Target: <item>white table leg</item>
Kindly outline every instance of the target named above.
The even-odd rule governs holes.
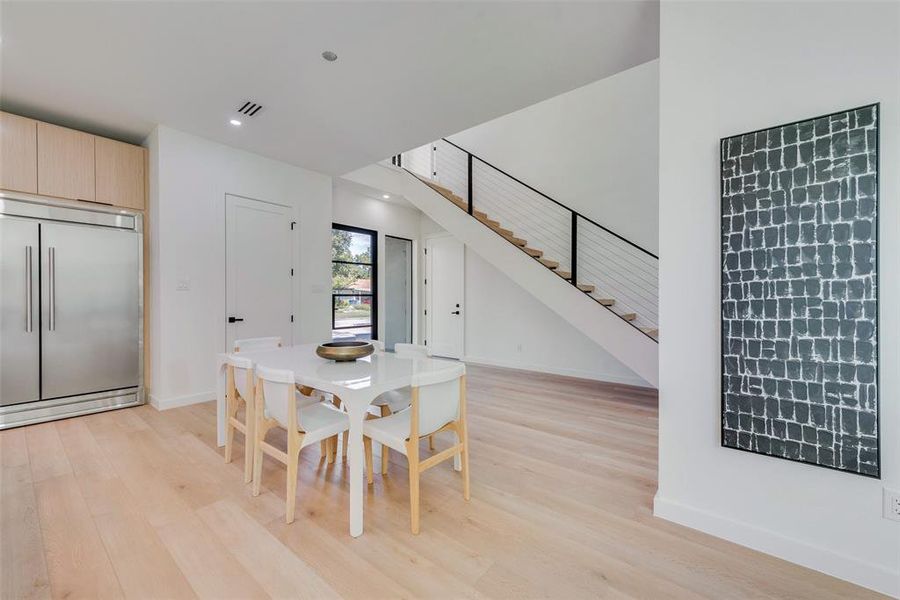
[[[365,462],[363,445],[362,432],[367,406],[355,405],[350,404],[347,409],[350,422],[348,455],[350,496],[350,533],[352,537],[359,537],[363,532],[363,508],[365,479],[364,466]]]

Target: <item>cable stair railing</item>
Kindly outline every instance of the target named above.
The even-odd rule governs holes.
[[[658,256],[568,207],[449,140],[443,139],[392,157],[390,163],[406,170],[432,189],[603,307],[654,341],[658,341]]]

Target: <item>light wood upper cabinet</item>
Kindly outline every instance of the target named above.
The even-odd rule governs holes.
[[[85,133],[41,122],[37,124],[38,158],[38,194],[81,200],[95,201],[95,136]]]
[[[37,194],[37,121],[8,113],[0,112],[0,189]]]
[[[105,203],[143,211],[145,204],[145,148],[104,138],[96,137],[95,142],[96,195],[96,202]]]

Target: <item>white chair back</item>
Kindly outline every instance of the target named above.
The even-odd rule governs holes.
[[[250,359],[234,354],[230,354],[226,356],[226,364],[233,374],[235,388],[242,398],[246,400],[252,398],[254,382],[254,364]]]
[[[397,356],[408,358],[428,358],[428,351],[427,347],[423,345],[404,343],[395,343],[394,350]]]
[[[289,370],[274,369],[263,367],[258,367],[256,375],[258,380],[262,385],[263,406],[266,416],[273,418],[286,428],[290,427],[290,410],[320,403],[322,399],[316,394],[308,397],[296,392],[296,386],[293,372]],[[303,426],[300,414],[296,425],[302,430]]]
[[[378,340],[369,340],[371,344],[372,344],[376,351],[384,351],[385,347],[383,342]]]
[[[292,371],[259,367],[256,374],[260,384],[263,402],[263,407],[267,416],[274,419],[285,428],[289,427],[290,421],[289,417],[291,405],[296,405],[294,376]]]
[[[233,352],[241,352],[272,349],[282,347],[283,342],[281,337],[274,336],[268,337],[250,338],[235,340],[233,346]]]
[[[458,420],[460,404],[460,378],[466,373],[464,364],[459,364],[457,369],[449,372],[436,374],[431,372],[417,373],[413,375],[412,388],[418,388],[418,432],[419,437],[428,435],[436,431],[448,423]]]

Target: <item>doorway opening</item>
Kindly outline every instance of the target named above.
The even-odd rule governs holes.
[[[412,343],[413,317],[412,295],[413,291],[413,257],[412,240],[394,236],[386,235],[384,253],[384,277],[385,281],[384,308],[384,340],[386,350],[393,351],[396,343]]]
[[[377,231],[337,224],[333,224],[332,231],[332,335],[334,340],[363,340],[378,339],[377,324]]]

